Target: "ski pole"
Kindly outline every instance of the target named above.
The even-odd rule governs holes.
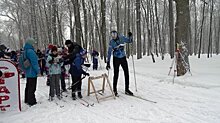
[[[77,84],[86,77],[85,74],[82,78],[72,85],[72,87],[76,85]]]

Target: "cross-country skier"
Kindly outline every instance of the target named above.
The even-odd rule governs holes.
[[[126,59],[126,55],[124,49],[125,43],[131,43],[132,41],[132,33],[130,32],[128,33],[128,37],[122,36],[119,35],[117,31],[111,31],[111,34],[112,38],[109,43],[108,54],[107,64],[106,69],[109,70],[110,68],[110,60],[112,52],[113,52],[113,66],[114,70],[113,85],[113,89],[115,96],[118,96],[117,88],[117,84],[119,71],[119,66],[121,65],[124,71],[125,81],[125,94],[129,95],[133,95],[133,94],[129,89],[129,77],[128,64]]]

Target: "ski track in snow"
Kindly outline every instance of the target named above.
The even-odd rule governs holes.
[[[82,92],[85,100],[89,102],[94,103],[94,107],[90,106],[86,107],[82,105],[77,101],[73,101],[71,98],[71,91],[69,90],[67,94],[69,96],[63,98],[64,101],[56,99],[53,103],[48,101],[49,95],[49,88],[46,84],[46,77],[39,77],[37,86],[36,97],[39,104],[32,107],[29,107],[23,103],[25,84],[25,80],[21,80],[21,87],[22,107],[23,111],[19,113],[16,112],[0,113],[1,118],[0,123],[77,123],[108,123],[117,122],[124,123],[128,122],[133,123],[219,123],[220,121],[220,74],[219,56],[214,56],[210,59],[207,59],[203,56],[200,60],[194,57],[190,57],[192,77],[189,73],[181,77],[175,78],[173,84],[173,69],[169,77],[168,74],[172,60],[171,61],[168,56],[163,62],[160,58],[156,58],[156,63],[152,63],[151,57],[146,57],[141,60],[135,60],[136,74],[138,91],[135,93],[135,87],[133,73],[132,63],[129,59],[130,81],[130,88],[134,93],[134,94],[153,101],[157,102],[156,104],[138,99],[130,96],[124,95],[124,74],[121,68],[120,71],[118,85],[119,97],[102,100],[98,104],[94,95],[87,96],[87,78],[83,80]],[[97,71],[89,71],[92,76],[100,75],[107,72],[106,70],[102,69]],[[113,70],[110,70],[109,77],[111,83],[113,78]],[[95,82],[96,87],[101,87],[100,82]],[[62,108],[55,103],[55,101],[60,105],[64,106]],[[109,94],[110,92],[106,90],[105,95]]]

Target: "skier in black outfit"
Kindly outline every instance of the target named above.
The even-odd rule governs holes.
[[[125,43],[131,43],[132,41],[132,34],[130,31],[128,34],[129,37],[128,38],[124,36],[119,36],[117,32],[118,31],[112,31],[111,34],[112,38],[109,43],[108,54],[107,64],[106,69],[109,70],[110,68],[110,60],[112,52],[113,52],[113,66],[114,70],[113,85],[113,90],[116,96],[118,95],[117,90],[117,85],[119,70],[119,66],[121,65],[124,71],[125,81],[125,94],[129,95],[133,95],[133,94],[129,89],[129,77],[128,64],[126,59],[126,55],[124,49]]]

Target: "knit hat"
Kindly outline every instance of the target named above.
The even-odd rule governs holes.
[[[56,46],[53,46],[52,50],[51,48],[51,52],[56,51],[58,50]]]
[[[118,32],[114,30],[112,31],[111,32],[111,36],[114,37],[118,37]]]
[[[81,57],[82,56],[88,53],[87,52],[85,49],[81,49],[80,52]]]
[[[48,49],[52,49],[53,47],[52,43],[51,45],[50,43],[48,46]]]
[[[65,45],[71,44],[73,42],[70,40],[66,40],[65,43]]]
[[[38,44],[37,43],[33,38],[29,38],[26,40],[26,44],[27,43],[33,46],[34,44]]]
[[[119,33],[115,30],[114,30],[112,31],[110,32],[112,33]]]

